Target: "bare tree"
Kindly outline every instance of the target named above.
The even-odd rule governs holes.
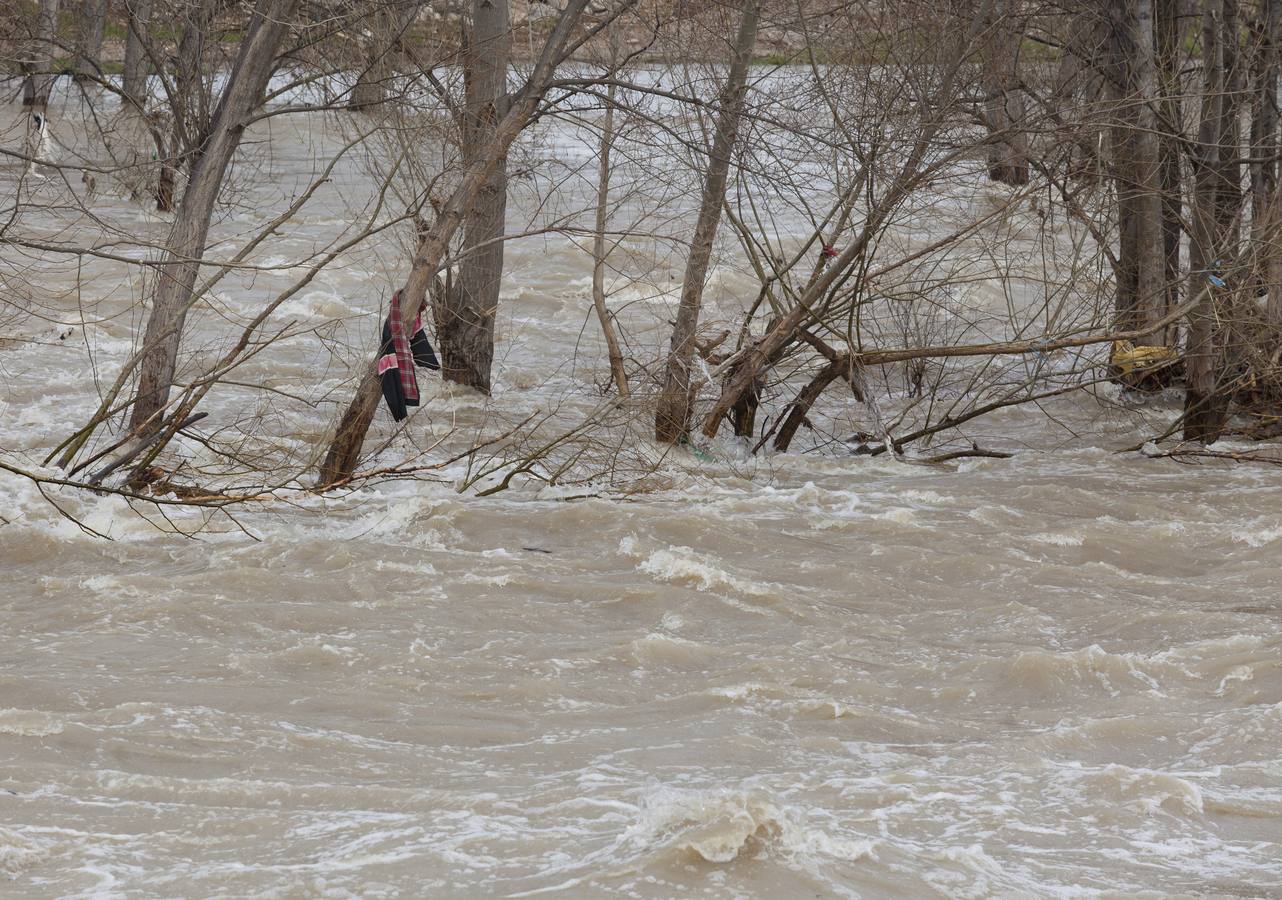
[[[606,343],[611,375],[620,397],[629,397],[630,391],[622,355],[612,318],[606,304],[605,272],[608,255],[606,244],[611,176],[611,157],[615,139],[615,118],[618,89],[612,78],[607,88],[599,151],[597,198],[594,222],[592,296],[594,308]],[[620,64],[618,29],[610,29],[609,39],[611,72]]]
[[[655,425],[656,440],[673,443],[687,438],[692,411],[691,373],[705,281],[724,201],[732,154],[737,140],[747,92],[747,73],[756,39],[760,13],[759,0],[743,0],[737,35],[731,47],[731,61],[728,74],[719,98],[715,132],[703,185],[700,207],[684,275],[676,322],[673,329],[663,388],[657,402]]]
[[[1260,281],[1267,294],[1268,317],[1277,325],[1282,325],[1282,247],[1276,237],[1278,227],[1282,222],[1278,193],[1278,158],[1282,148],[1279,143],[1278,80],[1282,67],[1282,0],[1261,0],[1254,26],[1257,35],[1252,60],[1251,164],[1252,240],[1260,255]]]
[[[1227,416],[1229,399],[1223,382],[1224,332],[1219,320],[1225,308],[1215,282],[1223,282],[1221,260],[1235,254],[1238,208],[1241,196],[1239,176],[1238,99],[1234,94],[1237,51],[1236,0],[1204,0],[1202,23],[1202,106],[1193,161],[1195,184],[1191,207],[1189,295],[1200,294],[1202,299],[1190,315],[1186,354],[1187,379],[1183,434],[1187,440],[1210,442],[1218,437]]]
[[[511,49],[511,34],[507,0],[472,0],[471,20],[464,44],[465,109],[462,125],[462,155],[465,168],[486,164],[490,171],[468,209],[463,227],[463,255],[453,290],[434,297],[443,378],[488,394],[490,390],[495,326],[504,259],[503,239],[507,199],[507,171],[506,152],[487,163],[499,123],[509,104],[506,81]]]
[[[1113,131],[1114,177],[1117,185],[1120,238],[1117,312],[1120,328],[1140,327],[1160,320],[1166,311],[1166,247],[1162,226],[1162,198],[1156,110],[1158,98],[1154,36],[1153,0],[1128,0],[1123,4],[1108,4],[1110,34],[1107,69],[1117,119]],[[1152,345],[1166,345],[1174,342],[1174,331],[1164,334],[1154,333],[1143,342]]]
[[[151,310],[144,337],[145,349],[130,420],[131,429],[139,433],[159,428],[175,372],[185,316],[204,250],[210,221],[226,169],[239,144],[250,115],[261,103],[267,84],[276,64],[277,54],[298,0],[259,0],[219,102],[211,132],[196,163],[173,224],[157,275]]]
[[[513,143],[532,118],[552,82],[557,67],[568,55],[572,47],[571,36],[584,13],[589,0],[570,0],[557,19],[530,74],[506,106],[506,111],[497,122],[492,139],[464,170],[459,183],[447,201],[442,204],[435,221],[423,234],[411,262],[410,272],[403,288],[401,305],[405,328],[410,331],[414,319],[425,300],[429,286],[435,282],[454,236],[464,224],[470,209]],[[366,435],[380,399],[379,382],[375,363],[371,362],[360,378],[352,400],[341,418],[319,471],[319,484],[330,485],[351,477],[358,463]],[[633,5],[634,0],[625,0],[613,10],[597,30],[606,26],[610,19]]]
[[[876,136],[873,150],[864,149],[856,124],[867,119],[861,108],[849,118],[837,116],[835,128],[844,150],[850,154],[857,174],[848,180],[803,247],[823,247],[824,254],[807,279],[791,291],[786,304],[780,303],[766,332],[741,349],[725,365],[720,394],[703,419],[703,436],[714,438],[727,415],[758,387],[763,373],[779,363],[806,332],[809,324],[824,323],[854,346],[860,338],[854,333],[860,320],[862,292],[869,289],[870,256],[892,218],[923,184],[962,154],[974,153],[970,142],[941,156],[935,147],[938,136],[959,115],[957,90],[964,72],[977,51],[990,12],[983,8],[964,33],[946,34],[948,23],[938,32],[939,42],[924,48],[915,43],[895,52],[917,55],[902,75],[891,69],[885,102],[905,107],[905,112],[882,110],[887,126],[892,122],[903,132],[893,142],[884,134],[892,129],[873,124],[870,134]],[[845,231],[854,200],[866,202],[863,219],[841,251],[832,245],[827,229],[835,224]],[[813,79],[811,86],[836,115],[839,110],[833,77]],[[871,80],[880,76],[865,69],[856,76]],[[880,194],[870,197],[870,184],[883,184]],[[898,27],[910,29],[921,24],[910,19]],[[796,266],[805,253],[796,254],[786,268]],[[886,34],[873,31],[872,39],[886,41]],[[875,171],[874,163],[885,166],[885,172]],[[922,10],[928,17],[937,11]]]

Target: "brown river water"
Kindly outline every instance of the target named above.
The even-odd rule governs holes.
[[[196,510],[154,509],[0,475],[0,895],[19,897],[527,897],[1282,896],[1282,470],[1215,463],[1192,466],[1119,451],[1174,414],[1160,405],[1141,416],[1081,398],[1007,412],[976,424],[967,436],[1016,455],[934,465],[806,450],[751,460],[731,442],[655,463],[648,490],[520,487],[489,497],[458,491],[462,462],[435,474],[439,481],[395,480],[327,498],[292,491],[206,524]],[[136,268],[6,246],[1,273],[27,310],[5,307],[0,348],[0,449],[9,463],[30,467],[86,417],[134,343],[142,320]],[[600,401],[601,357],[589,311],[590,261],[568,238],[542,235],[509,246],[495,396],[488,404],[427,379],[425,407],[399,436],[381,414],[375,430],[389,464],[432,441],[555,406],[570,421]],[[325,435],[404,261],[397,244],[381,242],[344,256],[272,319],[306,328],[248,363],[238,380],[305,396],[318,407],[231,385],[209,396],[207,433],[247,420],[283,459],[303,460]],[[252,180],[215,235],[239,235],[273,216],[342,139],[323,120],[298,118],[253,133],[271,149],[270,178]],[[369,176],[355,163],[255,260],[278,266],[322,246],[369,199]],[[300,274],[280,269],[232,277],[194,319],[187,345],[202,360],[226,346],[234,324]],[[617,302],[633,312],[637,358],[659,354],[673,297],[635,290]],[[166,223],[100,186],[93,210],[136,240],[162,239]],[[25,233],[88,240],[99,227],[68,207],[24,214]],[[727,261],[715,276],[715,302],[752,290],[749,275]],[[68,190],[49,174],[23,196],[55,203]],[[4,108],[6,146],[21,138],[16,109]],[[54,130],[65,145],[78,135],[70,114]],[[85,534],[55,504],[112,540]],[[860,414],[831,399],[833,421]]]

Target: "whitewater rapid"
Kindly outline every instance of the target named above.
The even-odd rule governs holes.
[[[972,426],[966,437],[1015,455],[937,465],[840,453],[800,440],[792,453],[753,458],[727,437],[702,458],[644,447],[644,416],[629,434],[625,492],[598,481],[551,489],[527,482],[487,498],[456,488],[474,474],[465,463],[322,497],[294,485],[232,513],[153,507],[0,475],[0,894],[18,897],[180,896],[689,897],[1282,896],[1282,575],[1282,479],[1277,470],[1218,462],[1190,465],[1119,451],[1150,434],[1143,416],[1080,396],[997,414]],[[0,450],[38,471],[40,458],[86,416],[137,338],[141,277],[110,261],[9,249],[5,276],[28,292],[29,310],[9,313],[0,354]],[[403,434],[381,415],[373,434],[388,464],[484,425],[553,409],[568,422],[598,403],[603,361],[589,314],[589,258],[569,238],[543,234],[510,245],[494,398],[488,402],[426,381],[424,407]],[[278,315],[306,327],[244,368],[234,385],[210,395],[208,432],[237,426],[301,469],[323,438],[377,329],[380,304],[403,269],[403,248],[390,239],[344,257]],[[217,227],[232,236],[268,219],[340,140],[319,117],[271,124],[271,171]],[[356,163],[337,170],[334,190],[259,257],[281,267],[327,242],[371,184]],[[188,345],[205,360],[227,344],[229,328],[298,272],[267,269],[230,280],[195,321]],[[652,284],[617,293],[639,359],[661,353],[674,285],[658,262]],[[96,208],[148,239],[163,236],[164,220],[104,191]],[[751,273],[724,259],[713,279],[716,304],[751,295]],[[824,414],[835,432],[861,421],[859,405],[835,397]],[[252,390],[262,382],[314,405]],[[179,444],[200,465],[201,444]]]

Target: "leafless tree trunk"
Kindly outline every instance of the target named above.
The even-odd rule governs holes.
[[[395,72],[395,61],[405,33],[413,22],[423,4],[419,0],[406,3],[386,2],[376,8],[371,17],[371,38],[364,47],[368,56],[349,97],[347,108],[360,111],[378,108],[387,102],[389,84]]]
[[[707,271],[722,210],[733,149],[736,143],[747,91],[746,80],[759,22],[759,0],[743,0],[740,23],[727,80],[721,92],[714,137],[701,199],[701,204],[684,276],[681,296],[667,362],[664,387],[658,399],[655,423],[655,439],[664,443],[675,443],[688,437],[692,407],[690,375]]]
[[[204,149],[194,167],[168,239],[162,263],[158,269],[144,341],[144,353],[130,421],[132,429],[141,434],[157,427],[171,389],[185,317],[205,246],[210,220],[228,164],[239,144],[250,115],[259,105],[275,65],[277,53],[298,0],[259,0],[223,93]]]
[[[953,94],[965,61],[973,54],[975,40],[982,32],[982,23],[987,21],[992,0],[983,0],[980,13],[955,43],[949,42],[946,60],[934,67],[941,77],[930,90],[935,102],[918,104],[925,116],[902,165],[890,183],[867,211],[856,238],[825,267],[817,270],[787,313],[774,319],[764,335],[743,350],[739,359],[724,380],[720,395],[704,418],[702,432],[708,438],[715,437],[724,419],[745,396],[756,389],[764,372],[775,363],[797,339],[804,325],[824,314],[829,293],[839,282],[844,283],[853,276],[892,214],[922,180],[928,167],[923,168],[928,151],[953,106]],[[865,395],[875,416],[871,397]]]
[[[1252,63],[1253,103],[1251,122],[1251,151],[1252,241],[1259,255],[1260,284],[1267,294],[1269,320],[1282,326],[1282,248],[1277,244],[1279,219],[1278,198],[1278,158],[1279,150],[1278,80],[1280,69],[1279,42],[1282,25],[1282,0],[1261,0],[1260,16],[1256,23],[1256,45]]]
[[[1234,196],[1240,196],[1237,130],[1232,73],[1236,35],[1235,0],[1204,0],[1202,23],[1203,94],[1197,146],[1193,155],[1195,181],[1191,212],[1189,297],[1196,296],[1216,273],[1221,256],[1235,249],[1232,231],[1236,230]],[[1218,322],[1220,307],[1216,290],[1208,290],[1189,316],[1186,356],[1186,388],[1184,422],[1184,439],[1211,443],[1217,438],[1227,417],[1228,399],[1221,387],[1223,351],[1220,339],[1223,330]]]
[[[982,65],[982,78],[990,141],[988,149],[989,179],[1011,185],[1024,185],[1029,181],[1028,136],[1024,129],[1026,107],[1017,72],[1019,47],[1022,33],[1014,17],[1017,5],[1014,0],[998,0],[991,7],[992,13]]]
[[[374,39],[368,49],[370,57],[358,74],[357,83],[353,86],[348,102],[348,108],[355,111],[365,111],[379,107],[386,101],[387,83],[391,73],[388,49],[385,42],[392,21],[385,8],[380,8],[373,16]]]
[[[1165,262],[1164,279],[1166,288],[1165,307],[1168,311],[1179,305],[1181,278],[1180,257],[1184,233],[1181,149],[1183,115],[1181,101],[1180,54],[1184,29],[1181,23],[1180,0],[1154,0],[1155,27],[1155,50],[1160,98],[1157,102],[1160,115],[1158,144],[1162,214],[1162,228]],[[1178,343],[1177,327],[1169,329],[1167,345]]]
[[[1153,0],[1128,0],[1123,4],[1112,5],[1111,68],[1118,121],[1114,128],[1115,169],[1119,198],[1119,222],[1121,233],[1117,316],[1120,329],[1143,327],[1162,318],[1166,311],[1166,243],[1164,234],[1157,116],[1155,112],[1158,96],[1154,42]],[[1156,332],[1143,343],[1151,345],[1166,345],[1174,336]]]
[[[232,0],[186,0],[183,9],[183,27],[172,62],[172,72],[166,83],[165,98],[168,102],[171,128],[167,138],[157,133],[153,135],[160,161],[160,169],[156,193],[157,210],[172,211],[179,174],[184,172],[190,177],[198,160],[207,135],[213,129],[214,105],[214,78],[209,69],[207,50],[211,49],[210,32],[217,17],[232,4]]]
[[[611,154],[615,138],[615,107],[617,87],[613,82],[607,87],[606,106],[601,135],[595,230],[593,245],[593,274],[592,289],[594,306],[606,344],[612,377],[620,397],[628,397],[630,393],[624,363],[610,312],[607,307],[604,283],[607,257],[606,234],[611,173]],[[618,65],[619,49],[618,32],[616,28],[610,34],[611,66]]]
[[[23,94],[23,106],[29,108],[32,114],[46,115],[55,75],[52,70],[54,56],[58,48],[58,22],[59,0],[39,0],[35,40],[29,44],[24,64],[27,74]]]
[[[443,378],[485,393],[490,393],[495,324],[504,258],[503,239],[507,198],[506,152],[495,161],[466,218],[459,274],[452,290],[434,298]],[[507,103],[506,81],[511,41],[507,0],[472,0],[472,25],[465,38],[464,62],[466,103],[462,140],[462,154],[465,167],[486,158]]]
[[[147,96],[147,78],[150,67],[145,42],[149,33],[152,10],[152,0],[126,0],[127,31],[122,80],[122,91],[136,110],[141,111],[145,108]]]
[[[1222,0],[1223,10],[1221,41],[1223,56],[1223,88],[1224,98],[1221,118],[1222,122],[1218,148],[1218,190],[1217,221],[1225,236],[1226,244],[1224,252],[1236,258],[1240,243],[1241,221],[1240,214],[1244,198],[1242,186],[1242,148],[1241,115],[1245,94],[1243,61],[1240,40],[1239,0]]]
[[[806,422],[809,413],[814,404],[832,382],[842,377],[852,364],[848,355],[843,358],[831,361],[813,377],[799,393],[790,406],[789,410],[775,438],[774,447],[777,452],[786,452],[800,426]]]
[[[481,153],[470,161],[458,186],[440,211],[436,222],[420,239],[402,295],[401,307],[406,328],[410,327],[449,250],[450,244],[497,165],[504,159],[512,143],[529,122],[552,82],[556,66],[564,57],[572,31],[580,20],[589,0],[570,0],[559,17],[531,74],[497,123],[492,140]],[[351,476],[358,462],[365,437],[378,405],[381,390],[375,367],[372,362],[364,371],[352,400],[343,415],[319,469],[319,485],[333,485]]]
[[[77,81],[94,80],[100,77],[101,69],[101,55],[109,0],[81,0],[79,6],[75,47],[74,77]]]

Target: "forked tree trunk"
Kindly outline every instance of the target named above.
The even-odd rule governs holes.
[[[557,65],[563,58],[572,31],[580,20],[589,0],[569,0],[559,17],[530,76],[495,127],[493,140],[467,167],[458,186],[442,208],[434,225],[421,236],[402,295],[403,325],[409,329],[449,250],[450,245],[495,167],[505,157],[512,143],[529,122],[547,91]],[[354,473],[368,430],[378,406],[381,386],[372,361],[364,370],[352,400],[343,414],[318,472],[318,485],[327,486],[344,481]]]
[[[73,76],[77,81],[92,81],[100,78],[101,68],[101,55],[104,36],[105,22],[108,10],[108,0],[81,0],[79,5],[75,49],[75,58]]]
[[[1017,74],[1019,43],[1022,35],[1014,20],[1016,0],[998,0],[992,6],[992,20],[988,24],[988,41],[983,58],[982,75],[986,115],[990,137],[988,152],[989,179],[1010,185],[1023,185],[1029,182],[1028,136],[1024,128],[1026,113],[1024,96],[1020,88]]]
[[[491,385],[495,324],[504,259],[504,236],[507,195],[506,152],[496,159],[466,218],[459,271],[452,291],[434,298],[443,379],[489,394]],[[496,127],[507,106],[507,74],[511,42],[507,0],[472,0],[472,20],[464,55],[466,105],[462,139],[463,162],[466,167],[486,158],[495,138]]]
[[[127,31],[122,79],[122,89],[127,103],[137,111],[145,110],[147,95],[147,78],[151,68],[146,47],[146,42],[150,27],[152,0],[126,0]]]
[[[721,92],[713,142],[702,193],[701,204],[683,280],[682,291],[667,362],[664,386],[658,400],[655,423],[655,440],[664,443],[675,443],[688,437],[692,412],[691,372],[705,281],[725,196],[732,153],[736,143],[747,91],[746,80],[759,23],[759,0],[743,0],[740,24],[727,80]]]
[[[210,220],[228,164],[239,144],[250,115],[261,103],[281,45],[298,0],[259,0],[218,105],[205,147],[194,167],[168,239],[161,265],[157,267],[151,312],[147,324],[139,379],[130,421],[131,428],[141,434],[158,427],[172,385],[185,318],[205,246]]]

